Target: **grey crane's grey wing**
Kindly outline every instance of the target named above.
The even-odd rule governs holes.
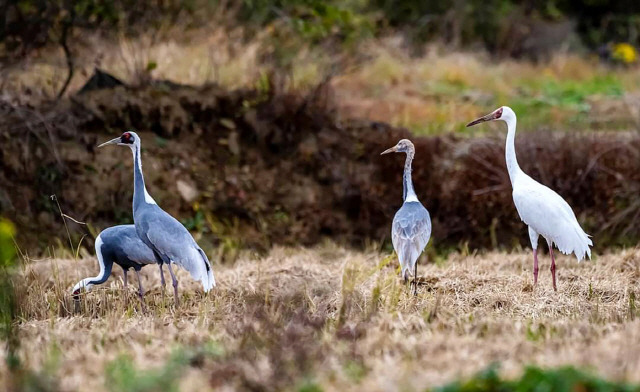
[[[159,209],[143,215],[140,220],[143,227],[143,234],[153,248],[165,262],[171,261],[189,270],[190,266],[188,264],[201,257],[194,257],[197,253],[197,245],[191,235],[183,225],[174,218],[165,212]]]
[[[151,222],[145,231],[145,235],[156,251],[165,259],[176,261],[180,258],[180,248],[192,243],[186,239],[183,232],[178,228],[171,224],[154,224]]]
[[[156,263],[156,259],[154,254],[151,248],[150,248],[139,238],[134,231],[133,235],[125,237],[121,244],[122,250],[127,256],[130,260],[142,265],[151,264]]]
[[[203,251],[199,248],[191,235],[181,223],[169,216],[170,219],[162,219],[162,224],[150,224],[145,230],[145,234],[161,257],[183,268],[189,272],[192,278],[202,282],[205,291],[209,291],[215,284],[215,280],[207,258]]]

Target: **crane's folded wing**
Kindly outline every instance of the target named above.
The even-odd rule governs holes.
[[[400,249],[408,244],[415,248],[418,254],[424,250],[430,238],[431,230],[431,221],[427,210],[420,203],[406,203],[398,212],[394,218],[392,229],[392,241],[397,253],[400,254]]]

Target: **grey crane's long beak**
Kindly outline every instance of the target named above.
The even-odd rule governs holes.
[[[473,121],[467,124],[466,127],[470,127],[483,122],[490,121],[496,119],[495,112],[491,112],[493,113],[488,114]]]
[[[101,144],[97,147],[100,148],[108,145],[117,144],[120,142],[121,138],[119,137],[118,137],[111,140]]]
[[[382,155],[387,154],[393,152],[397,152],[397,146],[393,146],[395,147],[392,147],[384,151],[379,155]]]

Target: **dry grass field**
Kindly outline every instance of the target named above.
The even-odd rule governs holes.
[[[20,353],[26,367],[33,370],[34,385],[46,385],[43,390],[139,391],[166,390],[202,391],[207,390],[358,390],[413,391],[442,385],[485,369],[490,363],[499,363],[502,376],[517,377],[528,363],[550,368],[569,364],[609,379],[640,383],[640,313],[635,302],[640,290],[640,251],[630,250],[598,256],[591,262],[576,263],[576,258],[558,257],[558,292],[552,291],[548,256],[542,256],[540,285],[533,288],[530,253],[451,254],[445,261],[420,265],[421,285],[415,298],[398,277],[395,258],[375,251],[356,252],[329,243],[312,249],[275,248],[265,257],[245,257],[233,264],[214,266],[218,287],[206,296],[184,271],[180,271],[181,308],[175,310],[170,285],[163,300],[156,266],[143,269],[147,312],[141,312],[134,287],[124,293],[119,267],[105,285],[84,296],[75,310],[67,293],[78,279],[98,273],[95,259],[50,259],[26,263],[18,290]],[[4,384],[8,375],[3,361],[0,384]]]

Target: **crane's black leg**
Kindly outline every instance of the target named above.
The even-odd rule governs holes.
[[[138,294],[140,299],[142,311],[145,312],[146,312],[144,301],[143,296],[144,298],[144,290],[141,281],[139,270],[135,270],[138,282],[139,287]]]
[[[174,294],[176,306],[177,308],[179,305],[178,286],[178,281],[173,271],[171,263],[168,263],[168,268],[171,276],[174,289]]]

